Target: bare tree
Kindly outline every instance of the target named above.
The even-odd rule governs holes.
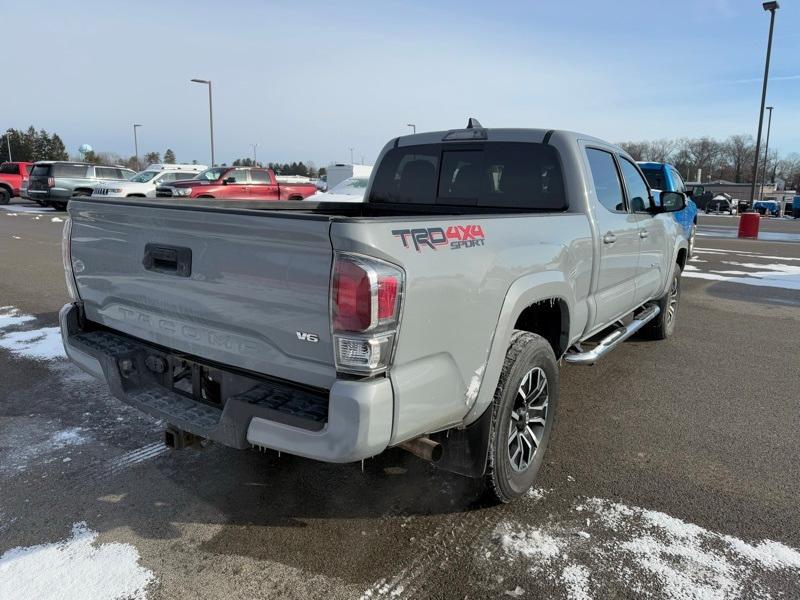
[[[677,144],[675,140],[672,140],[663,138],[661,139],[650,142],[647,154],[647,160],[658,162],[670,162],[670,158],[675,150]]]
[[[633,159],[638,161],[645,159],[648,151],[649,143],[647,142],[621,142],[617,144],[630,155]]]
[[[749,135],[738,134],[730,136],[725,142],[722,151],[728,160],[732,168],[732,180],[736,183],[742,183],[742,176],[744,171],[753,161],[755,145],[753,138]]]

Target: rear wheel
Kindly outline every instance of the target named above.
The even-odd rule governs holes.
[[[642,331],[644,335],[650,339],[659,340],[667,339],[674,331],[676,323],[678,305],[680,298],[680,286],[681,266],[676,264],[670,286],[666,294],[658,300],[658,305],[661,310],[658,316],[643,327]]]
[[[0,188],[0,205],[4,205],[9,203],[10,199],[10,193],[4,188]]]
[[[550,344],[539,335],[522,331],[514,331],[492,404],[492,419],[489,444],[489,453],[485,481],[486,490],[493,500],[506,503],[523,494],[532,486],[540,469],[549,440],[558,399],[559,383],[556,359]]]

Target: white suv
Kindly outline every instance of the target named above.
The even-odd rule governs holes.
[[[199,173],[207,169],[206,165],[184,164],[151,164],[145,170],[138,173],[129,180],[121,181],[102,181],[93,187],[92,196],[117,197],[145,197],[152,198],[156,197],[156,186],[165,185],[180,180],[192,179]]]

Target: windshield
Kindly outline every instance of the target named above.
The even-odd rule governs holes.
[[[145,183],[150,181],[160,172],[156,171],[145,171],[135,175],[135,176],[130,179],[130,181],[140,183]]]
[[[218,167],[216,168],[211,168],[203,171],[194,177],[195,180],[215,181],[221,177],[223,173],[227,172],[229,169],[226,167]]]
[[[332,188],[328,193],[345,195],[363,197],[369,180],[368,178],[356,177],[352,177],[341,182]]]

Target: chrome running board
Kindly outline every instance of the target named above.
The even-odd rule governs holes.
[[[592,365],[639,330],[646,324],[660,314],[661,311],[658,305],[653,304],[645,306],[644,310],[634,317],[634,319],[626,326],[618,328],[604,338],[595,346],[590,350],[583,352],[568,351],[564,356],[565,361],[573,364],[588,365]]]

